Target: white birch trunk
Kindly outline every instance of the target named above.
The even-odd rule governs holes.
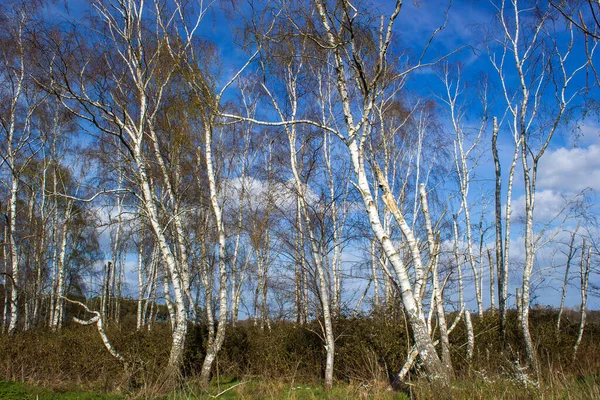
[[[411,286],[408,272],[389,236],[384,232],[365,172],[363,157],[355,140],[348,145],[358,183],[357,185],[363,200],[371,226],[387,257],[395,271],[397,276],[401,293],[403,304],[413,331],[413,338],[421,359],[428,374],[432,380],[440,382],[445,385],[449,383],[449,377],[445,367],[439,359],[427,330],[426,323],[421,309],[417,304]],[[383,186],[385,194],[382,198],[394,216],[402,217],[386,182],[380,180],[379,184]],[[417,248],[416,241],[412,235],[405,235],[407,241],[413,240],[413,246]],[[399,222],[404,218],[396,218]],[[418,256],[420,261],[420,252]]]
[[[17,165],[18,150],[25,144],[21,142],[21,139],[16,137],[17,109],[24,89],[25,71],[25,62],[22,36],[24,28],[25,14],[18,16],[22,18],[18,23],[15,41],[15,46],[18,47],[18,58],[16,70],[13,70],[12,64],[9,70],[3,72],[9,75],[15,75],[10,77],[13,92],[11,94],[9,110],[8,121],[3,119],[3,123],[8,122],[7,131],[7,159],[10,170],[10,179],[9,220],[9,235],[8,240],[11,264],[11,275],[10,320],[8,326],[8,333],[13,333],[17,330],[19,313],[19,303],[20,277],[18,253],[16,241],[16,230],[17,196],[19,189],[19,178],[18,171],[22,168]]]
[[[215,171],[215,164],[212,153],[212,119],[205,119],[204,136],[204,148],[206,168],[209,184],[210,200],[215,220],[218,237],[218,254],[219,276],[219,320],[216,332],[209,332],[207,351],[201,371],[201,380],[205,385],[209,384],[212,365],[217,355],[220,350],[225,337],[227,318],[227,282],[226,253],[226,239],[221,207],[219,203]]]
[[[465,305],[463,276],[459,251],[459,238],[458,225],[455,217],[453,220],[454,242],[453,249],[454,256],[458,272],[459,296],[460,312],[453,325],[457,324],[464,314],[465,320],[465,325],[467,332],[467,359],[470,360],[474,351],[475,343],[475,337],[470,312]],[[454,329],[452,326],[450,330]]]
[[[587,250],[587,257],[586,254],[586,241],[584,237],[582,247],[580,267],[580,291],[581,295],[580,314],[580,322],[577,339],[573,348],[572,362],[576,362],[576,355],[581,342],[584,331],[586,320],[586,311],[588,290],[591,259],[591,245]]]
[[[376,252],[376,239],[374,236],[371,240],[371,245],[370,249],[371,253],[371,272],[373,284],[374,306],[375,309],[378,310],[380,309],[379,284],[379,278],[377,273],[377,269],[378,259]]]
[[[8,328],[8,323],[9,307],[8,309],[9,297],[10,297],[8,280],[9,272],[9,258],[6,246],[0,246],[0,251],[2,255],[3,269],[2,279],[3,285],[3,291],[2,296],[3,300],[2,305],[2,311],[0,323],[0,335],[6,332]],[[4,228],[2,240],[4,243],[8,238],[8,227],[6,224]]]
[[[470,312],[467,308],[464,313],[465,315],[465,323],[466,323],[468,339],[467,344],[467,360],[471,360],[473,356],[474,350],[474,333]]]
[[[493,257],[490,249],[487,249],[488,260],[489,268],[489,279],[490,301],[490,306],[493,313],[496,309],[495,294],[495,271],[496,265],[493,259]]]
[[[171,206],[172,218],[174,228],[174,235],[178,258],[179,275],[181,279],[181,285],[185,295],[187,312],[191,312],[191,319],[195,321],[193,306],[194,302],[191,292],[191,288],[189,274],[189,268],[187,250],[184,240],[186,236],[184,232],[179,203],[174,186],[164,159],[159,147],[159,141],[153,126],[149,128],[155,158],[160,168]],[[179,166],[176,162],[175,169],[176,179]]]
[[[304,186],[300,176],[297,164],[297,152],[296,127],[293,126],[287,130],[290,152],[290,161],[300,208],[300,215],[303,216],[306,231],[311,247],[317,275],[320,301],[323,314],[323,320],[325,340],[326,357],[325,380],[325,386],[326,390],[331,390],[333,383],[333,368],[335,349],[335,341],[333,331],[330,297],[329,293],[330,289],[327,279],[322,257],[317,240],[314,235],[310,217],[308,213],[306,195]],[[293,96],[294,102],[297,97]],[[295,86],[291,89],[296,90]]]
[[[144,325],[143,316],[143,308],[145,289],[144,285],[143,268],[143,238],[144,240],[143,229],[140,234],[138,249],[138,263],[137,267],[138,289],[137,309],[136,314],[136,330],[140,331]]]
[[[539,372],[537,358],[537,353],[533,344],[529,324],[530,294],[530,290],[531,280],[534,264],[535,249],[533,233],[533,216],[535,196],[535,177],[531,178],[527,160],[527,149],[524,136],[522,142],[523,147],[521,161],[522,159],[525,187],[525,261],[523,273],[521,308],[520,312],[522,332],[529,361],[537,376]],[[534,160],[533,170],[535,171],[536,167]]]
[[[373,103],[372,98],[365,98],[363,105],[363,116],[361,121],[364,130],[359,142],[359,132],[354,120],[349,92],[346,80],[346,70],[335,29],[331,26],[332,21],[329,17],[324,3],[320,1],[315,1],[315,5],[329,44],[331,47],[336,76],[336,84],[343,112],[347,134],[345,141],[352,163],[357,182],[356,186],[363,200],[371,226],[386,255],[396,272],[403,302],[413,333],[414,341],[425,369],[430,379],[445,386],[449,385],[449,377],[434,348],[433,343],[427,331],[426,323],[421,309],[415,300],[415,296],[418,292],[413,293],[408,272],[399,255],[391,239],[385,232],[381,223],[376,204],[373,199],[364,164],[364,142],[369,132],[367,119],[371,114]],[[389,186],[385,181],[387,190],[383,199],[401,227],[403,233],[412,253],[416,272],[423,271],[420,262],[420,254],[415,254],[416,243],[411,231],[407,229],[394,198],[389,191]],[[391,36],[392,27],[402,5],[402,1],[397,1],[393,12],[389,19],[386,32],[381,31],[380,54],[380,62],[384,62],[387,49]],[[417,284],[422,285],[422,281],[417,280]],[[385,33],[385,42],[382,40]],[[380,180],[379,184],[385,183]],[[380,170],[378,175],[382,175]]]
[[[164,228],[159,221],[158,210],[152,192],[149,179],[146,170],[146,161],[142,153],[142,145],[143,131],[141,128],[137,137],[137,142],[135,148],[135,160],[137,165],[138,175],[141,186],[143,198],[143,205],[152,227],[163,260],[170,275],[175,297],[175,326],[169,359],[167,375],[176,372],[182,360],[186,335],[187,335],[187,307],[179,273],[176,260],[170,248],[166,238]],[[142,111],[146,109],[146,100],[143,96],[141,107]]]
[[[103,322],[100,312],[91,310],[84,304],[78,301],[75,301],[63,296],[61,299],[71,303],[76,304],[80,306],[85,309],[85,311],[95,315],[89,320],[83,320],[73,317],[73,320],[77,323],[83,325],[90,325],[95,324],[100,335],[104,345],[111,355],[121,362],[127,366],[126,361],[123,356],[118,353],[112,345],[109,340],[104,329]]]
[[[333,283],[332,298],[332,312],[334,316],[339,316],[341,311],[341,270],[342,252],[341,237],[343,233],[343,222],[340,223],[338,214],[337,199],[335,188],[335,179],[332,168],[331,157],[331,143],[330,134],[326,132],[323,136],[323,152],[326,166],[328,181],[330,201],[330,211],[332,219],[331,223],[333,231],[333,252],[331,274]]]
[[[170,290],[168,271],[166,268],[163,268],[163,294],[169,315],[169,320],[171,328],[171,332],[174,333],[176,329],[177,325],[177,318],[174,305],[171,299]]]
[[[11,185],[9,228],[9,243],[11,266],[11,283],[12,287],[10,301],[10,307],[11,313],[8,328],[8,333],[13,333],[17,330],[19,305],[18,298],[19,294],[20,276],[18,255],[16,243],[16,235],[15,231],[16,227],[17,198],[18,186],[18,178],[14,173],[11,173],[12,181]],[[11,163],[13,167],[13,172],[16,168],[15,161],[13,155],[8,158],[12,158]],[[11,140],[9,140],[9,148],[11,145]]]
[[[71,199],[67,204],[66,207],[61,235],[60,247],[57,266],[57,275],[56,296],[55,294],[56,302],[54,306],[53,318],[51,326],[51,329],[55,330],[61,328],[63,317],[64,304],[63,300],[65,293],[65,263],[67,243],[67,238],[73,203]]]
[[[453,372],[448,331],[445,314],[442,289],[440,285],[438,273],[438,263],[439,237],[435,239],[429,210],[425,185],[421,184],[419,190],[422,207],[422,212],[424,216],[426,224],[427,237],[429,248],[429,262],[432,270],[433,292],[435,298],[436,312],[440,333],[440,340],[442,348],[442,360],[447,370],[448,375],[452,376]]]
[[[569,251],[567,255],[567,259],[565,269],[561,298],[556,325],[556,334],[558,335],[560,330],[561,320],[564,308],[564,304],[566,296],[567,290],[567,286],[570,268],[572,260],[575,254],[575,250],[574,243],[576,236],[578,230],[580,225],[578,223],[577,227],[571,235],[571,239],[569,245]]]

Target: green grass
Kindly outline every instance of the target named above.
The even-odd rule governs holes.
[[[32,386],[22,383],[6,381],[0,383],[0,399],[15,400],[59,400],[118,400],[125,398],[119,395],[93,392],[77,391],[61,391],[42,388]]]
[[[216,398],[229,400],[240,399],[264,400],[271,399],[305,400],[320,399],[339,400],[352,399],[397,400],[407,400],[408,396],[390,391],[383,387],[356,386],[346,384],[336,385],[328,392],[324,390],[323,386],[303,383],[292,383],[283,380],[239,379],[232,377],[222,377],[218,380],[213,379],[208,390],[203,390],[193,384],[189,384],[186,389],[160,398],[162,400],[207,399],[212,399]]]
[[[385,391],[374,391],[368,388],[345,385],[334,386],[330,392],[326,392],[322,386],[301,384],[292,385],[276,381],[270,382],[250,380],[238,380],[234,378],[227,378],[217,381],[213,380],[208,391],[199,389],[191,385],[185,390],[179,391],[159,398],[165,400],[210,399],[216,398],[228,400],[239,399],[284,399],[299,400],[322,399],[338,400],[362,398],[388,400],[396,399],[401,400],[407,399],[406,395]],[[136,398],[123,395],[95,392],[72,390],[60,390],[37,387],[23,383],[8,381],[0,381],[0,399],[13,400],[116,400],[131,398]]]
[[[158,398],[164,400],[211,399],[215,398],[228,400],[241,399],[274,399],[307,400],[319,399],[340,400],[345,399],[408,400],[407,395],[391,391],[384,386],[370,386],[347,384],[337,384],[327,393],[321,385],[301,383],[292,383],[282,380],[240,379],[232,377],[223,377],[212,381],[209,389],[201,389],[193,380],[187,381],[186,386],[180,390]],[[555,378],[538,386],[526,386],[513,380],[468,378],[458,379],[453,383],[450,392],[455,400],[470,399],[585,399],[600,398],[600,375],[596,374],[572,379]],[[122,394],[93,392],[74,389],[53,389],[37,387],[23,383],[5,381],[0,383],[0,399],[17,400],[49,400],[53,399],[78,400],[98,400],[137,399],[136,394]],[[433,389],[425,379],[412,382],[413,394],[419,399],[440,399],[444,397]]]

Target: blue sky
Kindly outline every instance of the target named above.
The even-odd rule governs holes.
[[[535,217],[543,224],[556,215],[564,205],[564,201],[585,190],[592,208],[598,212],[597,198],[594,192],[600,189],[600,146],[598,115],[591,115],[584,119],[580,118],[580,111],[575,114],[572,122],[559,128],[540,164]],[[495,12],[489,1],[455,1],[448,14],[447,28],[436,36],[437,46],[432,45],[432,56],[438,56],[465,46],[470,46],[452,57],[463,64],[463,80],[471,90],[475,88],[482,75],[488,75],[499,90],[496,72],[491,65],[487,51],[483,44],[483,27],[494,30]],[[410,2],[405,2],[397,27],[401,35],[416,39],[416,46],[423,46],[430,33],[444,22],[444,11],[447,1],[421,1],[421,7],[416,7]],[[538,251],[537,258],[539,270],[537,277],[545,276],[545,289],[538,292],[538,301],[543,304],[557,305],[560,299],[558,290],[563,269],[561,257],[556,246],[551,244]],[[482,187],[492,194],[493,165],[489,149],[491,138],[491,126],[484,138],[486,153],[476,172]],[[513,141],[512,136],[505,123],[501,128],[499,136],[500,154],[504,174],[506,174],[512,157]],[[430,69],[419,74],[408,87],[427,92],[436,92],[440,90],[434,71]],[[522,173],[518,163],[513,198],[515,220],[523,214],[523,189]],[[523,227],[515,222],[512,249],[514,260],[520,260],[524,256],[520,236]],[[580,39],[573,48],[571,60],[565,67],[573,69],[585,61],[582,43]],[[497,101],[491,110],[491,115],[501,116],[504,109],[503,94],[496,95],[492,92],[490,98]],[[571,287],[567,301],[571,305],[580,303],[578,287]],[[520,281],[518,269],[511,279],[511,294]],[[588,303],[591,308],[599,308],[600,302],[591,296]],[[564,50],[569,37],[562,33],[559,45]],[[574,229],[575,221],[565,223],[562,229]],[[584,73],[573,81],[576,86],[583,83]],[[556,239],[565,241],[568,232],[560,232]],[[553,262],[559,266],[556,270],[543,270]],[[592,272],[591,282],[598,284],[598,276]],[[470,116],[475,124],[479,115],[474,113]],[[599,91],[596,86],[591,94],[597,96]],[[581,99],[575,99],[573,104],[581,104]],[[502,185],[506,191],[506,182]],[[596,54],[594,61],[599,60]]]
[[[462,64],[462,80],[466,84],[465,101],[472,101],[483,76],[490,76],[491,86],[490,99],[495,101],[490,115],[503,115],[503,96],[498,94],[498,83],[490,63],[488,53],[483,43],[484,30],[494,30],[494,9],[489,1],[455,1],[450,8],[447,0],[422,0],[417,2],[405,1],[395,26],[395,33],[400,47],[409,49],[414,54],[418,54],[429,39],[432,32],[444,23],[448,11],[447,27],[437,35],[425,59],[430,61],[457,50],[448,60]],[[540,170],[536,216],[542,221],[550,219],[561,207],[563,196],[572,196],[589,187],[600,191],[600,139],[598,135],[600,124],[597,117],[591,116],[584,120],[575,119],[573,123],[563,127],[558,131],[540,165]],[[239,24],[239,19],[226,17],[227,12],[216,4],[206,15],[200,26],[199,35],[217,44],[220,55],[222,68],[222,80],[227,81],[246,61],[249,52],[240,50],[235,42],[233,33]],[[479,201],[479,187],[492,194],[493,165],[490,151],[491,125],[483,138],[483,154],[472,189],[472,202]],[[406,88],[419,96],[435,99],[435,94],[440,92],[442,84],[434,69],[427,67],[414,73],[408,82]],[[506,174],[512,155],[512,136],[504,124],[500,132],[500,151],[503,170]],[[517,217],[522,208],[522,174],[517,171],[514,192],[515,213]],[[539,303],[557,305],[557,292],[550,287],[539,294]],[[519,234],[521,230],[519,224],[515,224],[512,249],[516,261],[522,256]],[[541,267],[550,263],[552,253],[556,251],[550,246],[540,251],[538,258]],[[81,1],[71,0],[66,2],[73,16],[80,16],[83,8]],[[468,115],[467,123],[477,124],[480,107],[474,106]],[[578,288],[572,287],[568,300],[569,306],[579,303]],[[574,48],[574,63],[583,61],[580,44]],[[137,278],[133,269],[129,268],[128,278],[131,286],[135,287]],[[593,308],[600,308],[600,301],[591,296],[588,304]],[[520,280],[517,273],[511,282],[511,294]],[[394,2],[378,2],[381,9],[389,9]],[[128,265],[135,266],[137,262],[132,253],[128,258]],[[596,197],[590,193],[591,205],[596,208]],[[229,96],[235,96],[236,87],[231,87]],[[598,277],[596,273],[591,277],[592,282],[598,283]],[[562,276],[562,266],[556,270],[558,276]],[[554,280],[548,279],[548,286],[555,286]],[[572,132],[580,133],[580,138],[576,139]],[[240,4],[238,12],[247,6]],[[446,129],[450,129],[449,123],[445,123]]]

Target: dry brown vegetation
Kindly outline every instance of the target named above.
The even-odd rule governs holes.
[[[273,323],[271,331],[248,324],[231,328],[220,354],[213,375],[212,396],[234,386],[226,395],[236,398],[321,398],[350,398],[370,395],[379,398],[393,398],[402,394],[389,391],[389,379],[403,365],[407,349],[407,332],[403,321],[377,316],[336,320],[336,360],[335,377],[336,389],[326,394],[319,387],[325,366],[325,353],[321,339],[312,331],[319,331],[316,324],[301,327],[287,322]],[[538,379],[525,368],[525,354],[515,313],[510,314],[505,346],[498,336],[496,314],[488,312],[483,319],[474,321],[477,340],[473,361],[466,361],[466,333],[461,323],[451,335],[452,355],[457,377],[452,389],[455,398],[596,398],[600,395],[600,325],[593,314],[576,359],[572,363],[572,353],[578,327],[577,314],[568,315],[559,335],[555,331],[556,311],[549,309],[539,309],[532,312],[533,335],[542,367],[542,375]],[[2,380],[22,381],[30,384],[62,390],[69,388],[117,393],[133,398],[163,396],[174,389],[161,386],[161,374],[168,360],[170,333],[168,324],[159,324],[150,332],[114,326],[107,331],[114,345],[129,361],[125,368],[107,352],[93,327],[71,326],[60,331],[34,330],[0,338],[0,375]],[[198,387],[197,378],[203,357],[206,333],[202,327],[190,327],[185,360],[177,393],[184,397],[207,394]],[[437,398],[425,380],[414,368],[407,392],[419,398]]]

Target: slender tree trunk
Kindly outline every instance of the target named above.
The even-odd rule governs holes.
[[[459,297],[460,311],[455,323],[457,324],[463,314],[465,318],[465,324],[467,332],[467,356],[468,360],[472,356],[475,345],[475,338],[470,312],[465,305],[463,276],[461,264],[461,256],[459,253],[459,236],[457,220],[455,215],[453,222],[454,240],[453,251],[458,273]]]
[[[327,173],[329,190],[330,202],[331,223],[333,231],[333,257],[331,263],[331,274],[333,282],[332,299],[332,310],[334,316],[339,316],[341,311],[341,266],[342,250],[341,239],[343,227],[343,223],[340,223],[338,213],[337,197],[335,189],[335,178],[333,172],[331,160],[331,144],[330,133],[323,134],[323,150]]]
[[[505,289],[505,280],[507,280],[507,275],[504,270],[505,268],[503,247],[502,238],[502,213],[501,209],[502,205],[501,192],[502,183],[501,166],[497,148],[497,140],[499,131],[499,127],[497,117],[493,117],[493,124],[492,147],[492,152],[494,160],[495,170],[495,239],[496,267],[498,275],[498,302],[500,325],[500,336],[504,337],[506,318],[506,301],[508,293]],[[508,214],[506,217],[508,222]]]
[[[238,274],[242,275],[238,268],[240,243],[242,234],[243,212],[244,199],[246,175],[245,163],[242,169],[241,184],[238,207],[237,220],[237,230],[235,244],[231,261],[231,299],[232,303],[231,308],[231,324],[235,327],[238,319],[240,295],[240,291],[238,287]],[[243,158],[242,162],[246,163],[249,141],[246,136],[246,145],[243,154]],[[240,288],[243,280],[240,275],[240,280],[239,284]]]
[[[143,197],[143,205],[152,227],[164,262],[169,271],[174,292],[176,305],[175,312],[176,321],[169,359],[167,375],[176,372],[182,362],[186,335],[187,335],[187,314],[185,297],[181,285],[181,279],[179,275],[179,268],[167,241],[163,227],[159,220],[157,207],[154,200],[146,169],[146,162],[141,152],[142,148],[141,138],[144,136],[140,133],[139,140],[135,148],[135,155],[139,179],[141,185]],[[144,105],[141,109],[145,109]]]
[[[491,312],[495,312],[496,308],[495,295],[495,273],[496,265],[494,262],[492,254],[490,249],[488,247],[487,252],[489,267],[489,280],[490,298],[490,302]]]
[[[587,258],[586,255],[586,241],[584,237],[582,247],[580,267],[580,285],[581,294],[580,317],[580,324],[576,341],[573,350],[572,362],[575,362],[578,349],[581,343],[586,321],[586,312],[589,277],[591,261],[591,246],[587,250]]]
[[[6,332],[8,328],[8,320],[7,320],[9,313],[8,303],[9,301],[8,277],[9,263],[6,242],[8,238],[8,226],[5,224],[3,234],[2,246],[0,246],[0,250],[2,254],[3,270],[4,274],[2,276],[3,287],[2,300],[2,311],[0,323],[0,335]]]
[[[535,172],[537,168],[537,162],[534,158],[531,172],[528,163],[528,155],[526,142],[523,131],[521,138],[522,152],[521,162],[522,161],[525,189],[525,235],[524,239],[525,245],[525,262],[523,272],[521,311],[521,324],[523,337],[529,362],[538,378],[539,372],[537,358],[537,354],[531,336],[529,322],[530,296],[530,291],[531,279],[534,265],[535,247],[533,234],[533,216],[535,201]]]
[[[213,337],[209,331],[209,336],[206,356],[204,360],[201,372],[201,380],[205,385],[209,384],[212,365],[217,355],[220,350],[225,337],[227,317],[227,279],[226,256],[226,239],[221,207],[218,198],[218,193],[215,170],[215,162],[212,155],[212,121],[205,120],[204,135],[204,144],[206,168],[209,183],[210,199],[218,235],[218,254],[219,276],[219,320],[216,332]]]
[[[11,176],[12,180],[10,193],[9,230],[9,243],[11,266],[11,283],[12,287],[10,301],[10,308],[11,312],[10,317],[10,321],[8,327],[8,332],[13,333],[16,331],[18,322],[19,310],[19,293],[20,277],[19,262],[16,241],[16,224],[17,202],[17,194],[19,189],[18,180],[18,176],[15,175],[14,171],[16,168],[14,157],[9,155],[13,169]],[[13,146],[10,139],[9,141],[9,147]]]
[[[380,309],[379,284],[379,279],[377,274],[377,270],[378,258],[376,252],[376,239],[374,236],[371,240],[371,272],[373,284],[374,298],[374,306],[376,310]]]
[[[110,291],[112,294],[112,301],[110,301],[108,309],[113,321],[118,324],[118,317],[117,313],[120,294],[118,288],[119,284],[120,268],[122,265],[121,255],[124,249],[121,240],[123,228],[122,227],[122,200],[120,195],[117,195],[117,224],[114,236],[112,250],[112,257],[113,269],[110,284]],[[123,177],[123,170],[119,165],[119,174],[117,187],[120,189],[122,185]],[[108,321],[108,317],[107,319],[104,321]]]
[[[557,320],[556,325],[556,334],[558,335],[560,330],[561,320],[564,308],[564,304],[566,296],[568,279],[571,263],[575,253],[574,240],[575,242],[576,235],[580,225],[578,223],[577,227],[573,233],[572,232],[571,239],[569,245],[569,252],[567,258],[564,277],[562,290],[561,301],[559,308]]]
[[[467,355],[466,353],[467,360],[471,360],[473,356],[474,350],[474,341],[475,343],[474,332],[470,312],[467,308],[464,313],[465,317],[465,321],[467,330],[467,337],[468,335],[467,342]]]
[[[298,296],[298,313],[300,320],[300,324],[306,324],[308,321],[308,278],[305,255],[304,229],[302,220],[300,199],[297,195],[296,202],[296,233],[297,237],[296,252],[297,262],[300,278],[296,283]]]
[[[144,307],[143,305],[144,301],[144,296],[145,292],[144,288],[143,267],[143,229],[140,238],[138,248],[138,264],[137,268],[138,288],[138,292],[136,320],[136,328],[139,332],[143,326],[143,314],[142,314]]]
[[[204,237],[201,242],[201,257],[202,269],[201,274],[205,295],[205,312],[207,320],[207,328],[210,335],[214,335],[215,327],[213,305],[213,279],[214,267],[209,259],[207,237]],[[209,224],[206,220],[206,227],[205,231],[208,231]]]
[[[475,285],[475,291],[478,313],[481,319],[483,316],[483,307],[482,290],[480,278],[480,266],[476,261],[473,249],[471,225],[470,210],[467,199],[468,187],[460,191],[463,193],[463,205],[465,216],[465,223],[467,243],[468,258],[471,268]]]
[[[299,203],[299,199],[297,198],[296,222],[295,237],[295,274],[294,287],[295,309],[295,319],[297,324],[301,325],[305,323],[304,315],[303,296],[302,278],[303,272],[302,270],[304,253],[301,244],[301,229],[300,225],[301,223]]]
[[[499,300],[500,322],[500,328],[503,338],[505,337],[506,323],[506,314],[509,289],[509,265],[511,232],[512,200],[512,194],[514,178],[514,174],[520,151],[520,147],[517,141],[515,148],[508,178],[506,199],[505,212],[504,252],[502,258],[503,265],[501,270],[502,272],[499,276]]]
[[[187,250],[184,241],[185,236],[179,204],[175,186],[173,183],[163,156],[159,147],[159,141],[153,126],[149,128],[155,157],[162,173],[172,211],[172,218],[174,230],[175,248],[177,249],[178,261],[177,266],[179,267],[178,274],[181,280],[180,284],[184,293],[185,297],[187,312],[191,312],[191,319],[195,321],[195,311],[192,306],[193,304],[189,274],[189,268]],[[174,161],[175,183],[177,183],[179,176],[180,162]]]
[[[522,310],[522,299],[521,288],[516,287],[518,288],[514,289],[516,290],[515,296],[516,306],[516,310],[517,312],[519,325],[521,325],[522,317],[521,308]]]
[[[425,222],[427,234],[427,238],[429,247],[429,261],[432,271],[433,289],[433,293],[435,297],[436,312],[440,331],[440,339],[442,350],[442,360],[447,370],[448,375],[452,378],[453,372],[449,339],[443,300],[442,289],[440,286],[438,272],[438,258],[439,238],[435,238],[431,221],[426,192],[424,184],[421,184],[419,190],[422,208],[422,212],[425,218]]]
[[[60,249],[58,259],[57,282],[55,299],[56,297],[55,308],[53,315],[54,317],[51,326],[52,330],[60,329],[62,324],[64,307],[65,275],[66,274],[65,267],[66,269],[65,263],[67,243],[67,238],[73,203],[72,200],[67,203],[64,218],[65,217],[61,234]]]
[[[408,272],[397,250],[389,236],[385,234],[379,217],[377,208],[373,200],[364,165],[364,159],[355,140],[348,145],[358,183],[358,188],[362,197],[372,229],[397,275],[403,303],[413,334],[413,338],[426,372],[431,379],[445,386],[449,384],[450,378],[445,366],[438,357],[427,329],[426,322],[421,309],[417,304],[411,286]],[[382,198],[394,216],[402,217],[393,197],[385,180],[380,179],[378,183],[384,187],[384,194]],[[407,241],[414,240],[413,236],[407,235],[408,231],[402,229]],[[413,257],[420,259],[420,253],[415,254],[413,250]],[[377,175],[382,175],[381,170]],[[412,260],[417,264],[417,259]],[[417,247],[415,242],[413,247]],[[404,218],[396,218],[401,220]]]
[[[335,349],[335,343],[332,320],[330,297],[329,293],[330,289],[327,279],[322,257],[317,240],[314,235],[311,225],[311,220],[307,208],[307,201],[304,187],[299,172],[297,164],[297,158],[296,127],[292,126],[288,131],[288,136],[290,152],[291,167],[295,182],[296,191],[299,198],[300,211],[300,215],[304,217],[304,224],[306,227],[306,231],[311,247],[317,275],[320,302],[323,315],[323,320],[325,340],[326,357],[325,380],[325,385],[326,390],[331,390],[333,383],[333,368]]]
[[[46,231],[45,222],[46,218],[45,211],[45,205],[46,199],[45,190],[41,190],[42,194],[40,205],[40,221],[42,221],[41,226],[38,228],[40,233],[39,238],[39,242],[36,248],[36,252],[34,264],[34,269],[35,277],[33,293],[33,311],[32,320],[35,327],[39,327],[39,320],[42,296],[43,294],[43,266],[45,257],[46,235]],[[41,187],[45,189],[46,172],[46,168],[44,168],[42,183]]]
[[[108,261],[106,264],[102,288],[101,311],[101,316],[105,322],[108,317],[108,313],[110,302],[110,295],[111,291],[110,289],[110,285],[112,274],[113,265],[111,261]]]
[[[170,291],[169,278],[169,271],[165,268],[163,268],[163,294],[165,299],[165,303],[169,314],[169,320],[171,327],[171,332],[174,333],[177,327],[177,318],[175,308],[171,299]]]
[[[148,299],[145,303],[142,317],[143,321],[143,324],[147,324],[148,331],[150,331],[152,327],[153,323],[155,319],[156,299],[156,294],[158,283],[158,271],[159,267],[158,254],[158,249],[155,245],[152,255],[153,254],[151,262],[151,271],[149,275],[148,290]],[[148,307],[151,309],[148,312]]]

